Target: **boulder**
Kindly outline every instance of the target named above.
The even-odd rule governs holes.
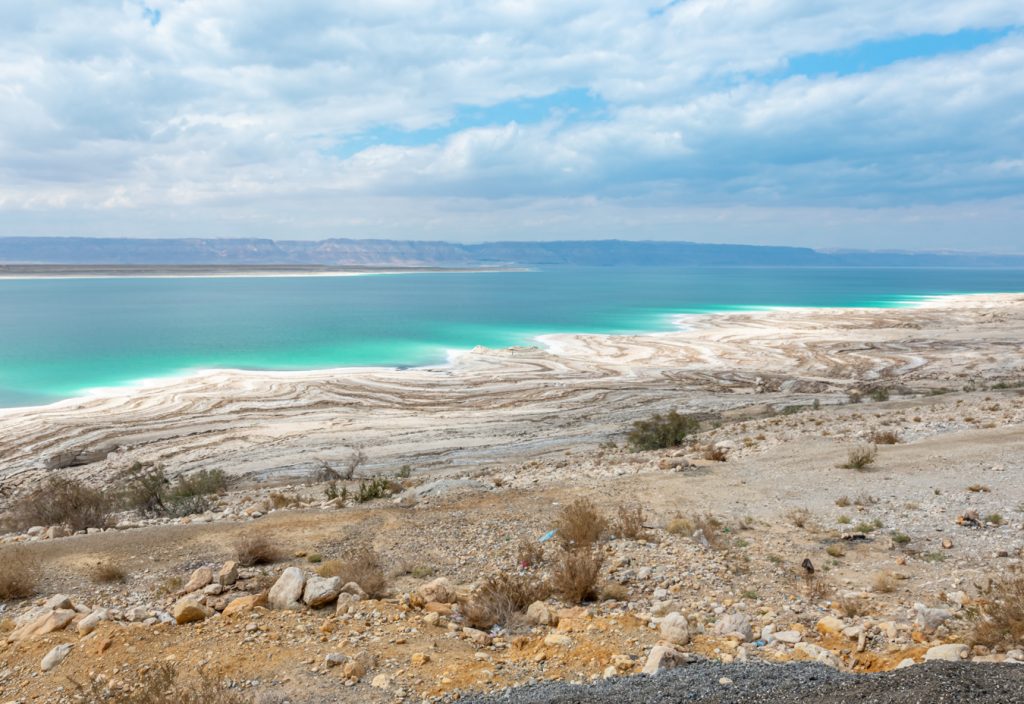
[[[8,635],[7,641],[10,643],[44,635],[62,630],[75,618],[76,612],[69,609],[62,609],[54,611],[44,611],[31,620],[16,629]]]
[[[71,600],[67,595],[61,594],[56,594],[47,599],[43,608],[52,610],[73,609],[73,605]]]
[[[238,578],[238,563],[235,561],[227,561],[217,573],[215,577],[216,583],[224,587],[233,586]]]
[[[555,611],[549,605],[542,601],[534,601],[528,608],[526,612],[526,619],[531,625],[550,626],[556,625],[558,621],[558,617]]]
[[[348,582],[343,585],[340,591],[340,594],[345,594],[353,596],[358,601],[362,601],[368,599],[368,596],[358,583],[354,582]]]
[[[794,647],[795,651],[801,652],[820,663],[836,668],[841,667],[841,662],[836,654],[827,649],[821,647],[811,643],[799,642]]]
[[[671,669],[691,662],[692,658],[687,654],[679,651],[667,645],[660,644],[653,647],[648,656],[642,671],[644,674],[653,675],[664,670]]]
[[[946,609],[938,608],[929,608],[920,603],[915,603],[914,608],[916,615],[916,622],[923,632],[932,633],[947,620],[953,617],[952,612]]]
[[[306,580],[305,575],[302,570],[296,567],[290,567],[285,570],[271,588],[268,597],[269,608],[284,610],[296,610],[302,608],[301,600]]]
[[[738,613],[724,614],[715,624],[714,631],[715,635],[725,636],[734,635],[738,636],[745,642],[753,641],[753,633],[749,618],[744,614]]]
[[[479,646],[486,646],[490,645],[492,640],[490,635],[486,632],[481,630],[469,627],[463,627],[463,635],[467,637],[471,642]]]
[[[555,647],[568,648],[572,646],[573,642],[569,636],[563,633],[554,632],[547,635],[544,639],[544,645],[551,647]]]
[[[802,640],[802,635],[799,631],[793,630],[775,632],[772,637],[775,640],[790,644],[796,644]]]
[[[201,589],[210,584],[213,580],[213,572],[211,568],[203,566],[197,569],[193,572],[189,580],[182,589],[182,593],[187,594]]]
[[[222,612],[226,616],[251,610],[262,603],[262,594],[241,596],[234,599],[226,605]]]
[[[672,612],[663,618],[660,624],[660,632],[663,639],[669,643],[676,645],[688,645],[690,637],[687,619],[677,612]]]
[[[201,621],[213,615],[213,611],[196,600],[192,598],[187,597],[176,602],[172,609],[172,615],[177,624],[181,625]]]
[[[929,649],[925,654],[924,659],[926,662],[931,661],[941,661],[958,662],[967,658],[970,652],[967,645],[958,643],[953,643],[935,646]]]
[[[456,599],[456,593],[450,581],[444,577],[439,577],[425,584],[419,586],[416,590],[415,594],[422,603],[434,602],[445,603],[453,603]]]
[[[104,609],[98,609],[85,616],[77,625],[77,631],[80,637],[87,635],[95,630],[101,622],[108,620],[108,612]]]
[[[338,597],[342,585],[340,577],[325,578],[317,576],[310,576],[305,583],[302,599],[304,603],[313,608],[318,608],[334,602]]]
[[[41,662],[41,668],[43,672],[47,672],[51,670],[61,663],[65,659],[72,649],[72,644],[65,643],[56,646],[49,651],[44,657]]]
[[[843,631],[845,627],[844,621],[834,616],[825,616],[818,621],[815,628],[820,633],[826,635],[834,635]]]

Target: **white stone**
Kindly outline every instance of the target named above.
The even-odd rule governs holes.
[[[41,668],[43,672],[47,672],[54,668],[62,662],[70,652],[72,648],[72,644],[65,643],[56,646],[48,652],[41,662]]]
[[[283,571],[281,575],[269,591],[268,604],[272,609],[287,610],[296,610],[302,608],[301,600],[305,584],[306,578],[302,570],[296,567],[290,567]]]
[[[660,632],[663,639],[674,645],[684,645],[688,644],[690,639],[688,623],[685,617],[677,612],[672,612],[663,618],[660,624]]]
[[[941,661],[958,662],[968,657],[969,653],[969,649],[967,645],[958,643],[952,643],[935,646],[929,649],[924,656],[924,661]]]

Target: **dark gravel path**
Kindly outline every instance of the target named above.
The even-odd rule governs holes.
[[[781,704],[987,704],[1024,703],[1024,665],[930,663],[876,675],[854,675],[813,663],[778,665],[757,662],[729,665],[713,662],[701,662],[656,675],[616,678],[591,685],[543,684],[512,689],[496,695],[460,700],[465,704],[742,704],[758,702]],[[719,684],[721,677],[731,678],[732,684]]]

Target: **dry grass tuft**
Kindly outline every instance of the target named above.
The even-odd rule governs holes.
[[[894,431],[874,431],[868,441],[874,445],[893,445],[898,444],[901,440],[899,434]]]
[[[507,627],[515,625],[518,618],[534,601],[547,599],[551,593],[551,587],[544,581],[530,574],[500,573],[489,577],[480,584],[463,608],[467,622],[475,628],[488,629],[495,625],[501,625]]]
[[[597,596],[597,587],[604,556],[588,548],[564,549],[556,559],[552,572],[552,586],[555,593],[571,604],[577,604]]]
[[[614,530],[617,535],[623,538],[634,540],[646,540],[648,536],[645,526],[645,516],[642,508],[638,505],[631,506],[623,504],[618,507],[618,514],[617,519],[614,525]]]
[[[874,464],[877,458],[877,448],[873,445],[863,445],[851,449],[848,454],[848,458],[846,463],[840,465],[840,468],[861,470],[865,469]]]
[[[282,559],[283,555],[281,550],[262,535],[246,535],[237,540],[234,547],[236,560],[242,567],[249,567],[257,565],[272,564]]]
[[[703,459],[710,461],[723,462],[727,461],[728,455],[728,449],[716,445],[710,444],[705,446],[702,452]]]
[[[89,577],[96,583],[117,583],[124,582],[127,577],[127,571],[122,566],[112,562],[106,561],[102,561],[93,566],[89,573]]]
[[[795,508],[789,511],[786,516],[795,527],[801,528],[805,528],[810,522],[812,514],[809,509],[801,507],[802,508]]]
[[[38,562],[25,547],[16,546],[0,551],[0,564],[4,565],[0,573],[0,601],[26,598],[34,594],[40,574],[40,567]]]
[[[867,614],[866,601],[862,599],[841,597],[835,600],[833,605],[837,611],[847,618],[856,618]]]
[[[1015,646],[1024,644],[1024,574],[1018,570],[1001,579],[993,580],[983,589],[978,608],[972,613],[973,627],[970,638],[973,643],[993,647],[999,645]]]
[[[562,508],[556,522],[557,537],[562,546],[568,548],[579,548],[588,547],[597,542],[608,527],[607,519],[601,514],[589,499],[579,498],[572,503]]]
[[[882,571],[875,574],[872,583],[872,588],[875,593],[893,593],[896,589],[896,580],[892,573],[886,571]]]
[[[536,540],[526,537],[520,541],[515,559],[517,567],[521,569],[527,569],[535,567],[541,564],[544,559],[544,551],[543,544]]]
[[[356,548],[342,559],[329,560],[321,563],[317,571],[322,577],[341,577],[342,583],[355,582],[370,598],[380,598],[386,594],[388,583],[387,572],[380,555],[370,547],[364,545]]]

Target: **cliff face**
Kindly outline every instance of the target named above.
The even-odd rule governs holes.
[[[848,252],[826,253],[807,248],[617,240],[533,242],[501,242],[469,244],[427,241],[332,239],[317,241],[276,241],[268,239],[207,239],[197,238],[161,239],[0,237],[0,263],[73,264],[192,265],[331,265],[398,266],[573,265],[579,266],[654,265],[740,266],[755,265],[795,266],[923,266],[1024,267],[1024,256],[952,253]]]

